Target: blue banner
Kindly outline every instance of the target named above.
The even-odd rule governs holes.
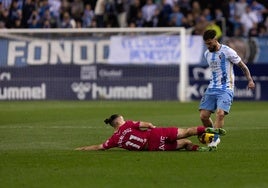
[[[153,37],[145,36],[145,38],[122,37],[112,38],[100,38],[88,37],[56,39],[50,40],[34,39],[28,38],[24,40],[6,39],[0,39],[0,48],[1,52],[0,63],[0,67],[18,67],[35,65],[33,66],[56,65],[89,65],[102,63],[109,64],[162,64],[166,65],[171,64],[178,64],[180,57],[180,49],[178,36],[176,41],[174,37]],[[225,39],[223,42],[234,48],[245,62],[249,64],[268,64],[268,37],[260,37],[247,39],[231,38]],[[187,39],[187,62],[191,64],[203,64],[204,63],[203,53],[206,49],[199,35],[198,37],[191,37]],[[149,38],[154,43],[146,43],[141,41],[148,41]],[[116,42],[121,41],[121,43]]]
[[[97,64],[88,66],[68,65],[56,65],[52,66],[48,65],[39,66],[13,67],[4,67],[0,69],[0,100],[179,100],[179,66],[173,65],[133,65],[129,66],[123,65],[111,65]],[[235,100],[268,100],[268,65],[253,65],[249,67],[256,84],[256,89],[253,91],[247,89],[247,82],[241,70],[235,69],[236,75]],[[207,76],[208,68],[204,66],[190,66],[189,70],[190,80],[190,84],[187,89],[187,94],[190,100],[200,100],[209,82]]]

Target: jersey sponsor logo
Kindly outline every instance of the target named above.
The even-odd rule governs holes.
[[[165,141],[167,138],[168,137],[161,136],[160,139],[159,150],[160,150],[164,151],[165,149]]]

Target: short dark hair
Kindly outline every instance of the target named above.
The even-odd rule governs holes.
[[[203,35],[203,40],[205,41],[210,39],[214,39],[216,36],[216,31],[215,30],[209,29],[210,30],[206,30]]]
[[[104,120],[105,124],[110,124],[112,126],[114,125],[112,124],[115,119],[121,116],[122,115],[116,114],[114,114],[112,115],[108,118],[107,118]]]

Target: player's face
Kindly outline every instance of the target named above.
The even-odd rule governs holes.
[[[123,116],[121,116],[117,117],[114,121],[115,122],[119,123],[117,124],[121,124],[125,121],[124,120]]]
[[[210,52],[215,52],[217,49],[217,40],[215,39],[209,39],[205,41],[205,43],[207,47]]]

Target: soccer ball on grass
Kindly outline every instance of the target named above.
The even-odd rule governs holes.
[[[208,144],[212,142],[215,136],[215,134],[211,133],[203,133],[203,134],[198,136],[198,140],[203,144]]]

